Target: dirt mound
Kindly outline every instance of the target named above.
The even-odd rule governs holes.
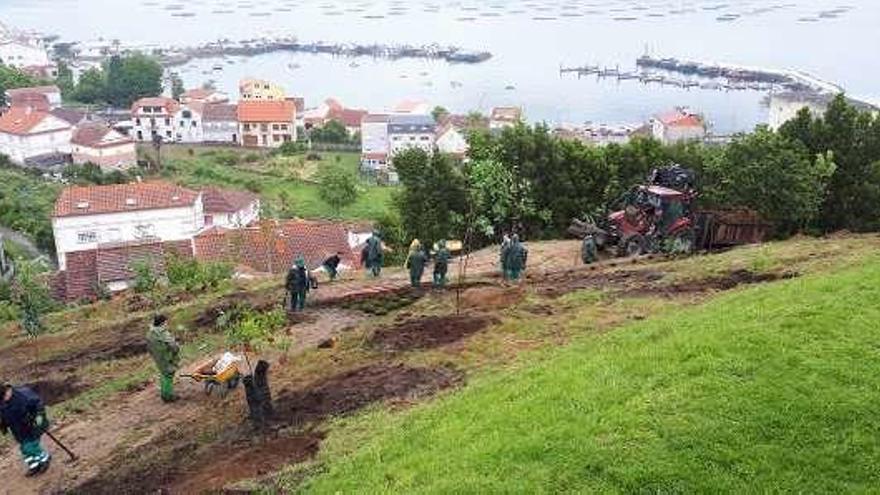
[[[602,272],[598,272],[591,269],[566,272],[552,273],[541,279],[536,280],[537,284],[536,292],[540,295],[552,298],[560,297],[571,292],[587,289],[609,289],[623,291],[639,290],[660,280],[664,277],[664,273],[653,270],[622,270]]]
[[[462,382],[463,376],[461,372],[450,368],[424,368],[409,367],[402,365],[375,364],[345,372],[317,382],[301,390],[282,390],[278,395],[276,410],[279,420],[291,424],[301,424],[320,421],[329,417],[353,412],[374,403],[387,400],[397,400],[408,401],[432,395],[441,390],[456,386]]]
[[[800,275],[795,272],[773,273],[756,273],[749,270],[742,269],[738,269],[721,276],[707,278],[699,280],[680,283],[666,287],[665,290],[675,293],[695,293],[713,291],[721,291],[730,290],[741,285],[746,285],[771,282],[781,280],[795,278]]]
[[[81,392],[87,388],[87,385],[80,383],[78,379],[74,378],[68,380],[46,380],[36,381],[27,385],[36,392],[47,406],[58,404],[76,396]]]
[[[411,288],[407,288],[379,295],[371,294],[359,294],[351,296],[339,304],[343,308],[358,311],[379,317],[409,306],[413,304],[423,297],[425,293]]]
[[[469,289],[463,292],[461,296],[462,305],[467,308],[494,309],[503,309],[514,305],[521,301],[525,295],[523,287],[506,287],[486,286]]]
[[[286,465],[301,462],[314,457],[317,453],[324,436],[320,432],[301,436],[266,439],[259,440],[252,445],[218,448],[213,462],[186,471],[185,475],[179,476],[180,482],[171,481],[168,485],[167,492],[180,494],[214,492],[220,490],[232,482],[257,478],[276,472]]]
[[[456,342],[476,333],[493,324],[499,323],[496,319],[484,316],[461,315],[457,316],[450,316],[430,317],[406,321],[390,328],[384,328],[375,332],[369,341],[370,346],[390,351],[401,351],[436,348]]]

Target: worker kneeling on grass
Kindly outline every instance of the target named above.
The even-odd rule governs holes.
[[[157,366],[160,377],[160,397],[166,403],[176,401],[173,388],[174,376],[179,368],[180,360],[180,347],[176,340],[167,327],[167,317],[158,314],[154,319],[152,325],[147,334],[148,349]]]
[[[22,457],[27,469],[27,475],[31,476],[45,472],[49,467],[51,460],[51,455],[41,446],[41,436],[48,430],[49,424],[43,402],[39,396],[32,390],[26,387],[15,387],[3,382],[0,400],[0,430],[4,435],[10,432],[14,438],[19,444]]]

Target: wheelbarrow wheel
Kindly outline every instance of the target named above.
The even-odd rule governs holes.
[[[241,378],[240,375],[236,375],[230,379],[227,384],[228,389],[231,390],[236,388],[239,386]]]
[[[204,387],[205,392],[208,396],[212,395],[216,387],[215,383],[211,381],[206,381]]]

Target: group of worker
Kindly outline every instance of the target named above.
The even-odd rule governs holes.
[[[446,286],[449,262],[451,255],[445,240],[442,240],[438,242],[433,253],[426,250],[418,239],[414,239],[410,245],[408,254],[405,263],[405,267],[409,272],[411,286],[414,288],[421,288],[422,280],[426,266],[432,258],[434,263],[433,272],[432,283],[435,288],[442,288]]]

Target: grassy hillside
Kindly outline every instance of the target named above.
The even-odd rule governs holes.
[[[319,152],[320,160],[307,160],[304,155],[290,157],[272,156],[261,151],[239,148],[194,148],[183,146],[168,146],[163,151],[165,162],[162,173],[165,178],[191,187],[216,186],[251,191],[260,194],[271,214],[307,218],[334,218],[336,213],[319,197],[317,184],[313,180],[316,171],[324,164],[337,163],[357,174],[359,166],[359,154],[342,152]],[[344,219],[359,220],[376,220],[382,218],[390,209],[393,187],[381,187],[362,180],[358,201],[343,209],[338,215]]]
[[[329,437],[320,457],[325,464],[317,475],[299,488],[314,493],[396,493],[719,492],[865,492],[880,486],[879,416],[880,334],[880,259],[873,257],[856,268],[727,293],[703,306],[639,322],[609,334],[588,337],[509,372],[474,379],[465,390],[397,415],[381,411],[351,421],[344,436]]]

